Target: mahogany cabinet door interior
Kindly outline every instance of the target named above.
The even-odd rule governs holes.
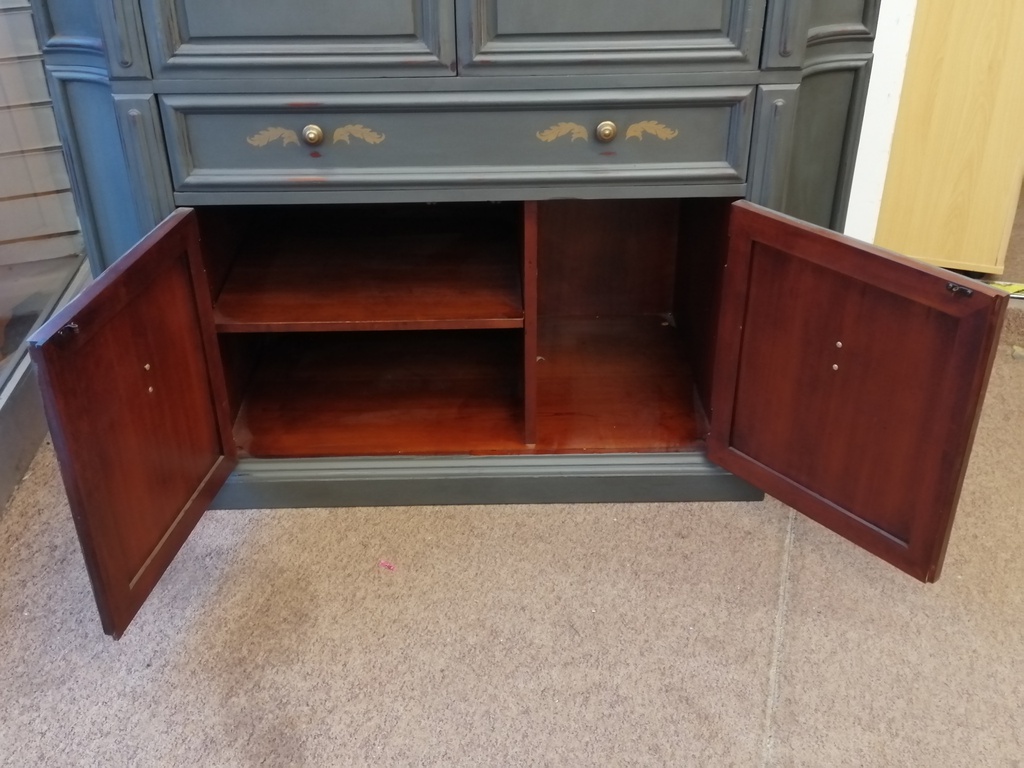
[[[691,313],[701,319],[719,305],[718,321],[696,324],[706,343],[696,348],[698,390],[711,398],[708,456],[713,461],[925,582],[938,576],[1006,304],[1005,294],[745,202],[693,204],[678,238],[700,270],[681,258],[679,282],[696,284],[712,295]],[[53,439],[104,629],[116,637],[122,634],[236,464],[239,451],[233,429],[246,379],[232,359],[230,340],[254,337],[252,333],[218,333],[213,291],[221,294],[243,224],[214,212],[204,219],[202,248],[197,214],[186,209],[176,211],[31,339]],[[340,341],[325,334],[283,333],[279,341],[286,346]],[[639,416],[662,412],[632,399],[615,405]],[[667,447],[651,441],[636,451],[701,450],[697,444]],[[533,204],[525,206],[528,240],[538,217]],[[306,432],[294,455],[312,455]],[[692,295],[677,290],[677,310],[692,302]],[[385,330],[365,342],[393,340]],[[579,270],[585,258],[577,255],[572,268]]]
[[[850,540],[923,581],[935,581],[940,570],[1007,301],[1004,293],[741,201],[734,205],[717,340],[709,451],[712,460]]]
[[[104,630],[119,638],[236,464],[229,423],[224,382],[215,341],[208,290],[203,275],[195,213],[179,209],[36,333],[30,342],[31,354],[38,368],[45,409]]]

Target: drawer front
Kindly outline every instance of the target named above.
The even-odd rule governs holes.
[[[475,75],[585,72],[757,70],[766,0],[701,0],[695,3],[676,0],[589,0],[585,3],[565,3],[548,0],[518,0],[499,4],[499,0],[457,0],[460,74]]]
[[[244,4],[229,0],[142,0],[143,19],[149,43],[154,76],[172,78],[265,78],[298,77],[325,78],[379,76],[454,75],[455,65],[454,15],[450,0],[248,0]]]
[[[162,96],[161,100],[176,192],[180,193],[226,191],[367,190],[496,187],[525,188],[613,184],[687,185],[744,183],[746,175],[755,87],[733,87],[484,94],[392,94],[345,95],[302,99],[253,96]],[[324,137],[319,144],[308,144],[303,132],[306,125],[318,125]],[[603,142],[596,133],[599,124],[613,123],[616,136]]]

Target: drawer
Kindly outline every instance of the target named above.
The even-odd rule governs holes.
[[[588,187],[595,197],[604,185],[661,185],[670,191],[684,185],[732,185],[718,194],[735,194],[745,181],[755,87],[511,93],[369,94],[297,99],[293,97],[167,95],[160,97],[178,203],[217,202],[188,195],[215,192],[373,191],[502,188],[534,192],[535,197],[546,197],[540,190]],[[303,138],[305,126],[318,126],[323,140],[312,145]],[[614,124],[614,136],[598,137],[596,128],[603,123]]]

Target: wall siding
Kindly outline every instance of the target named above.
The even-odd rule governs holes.
[[[33,29],[31,12],[25,0],[0,0],[0,266],[63,257],[81,252],[82,242],[66,169],[59,145],[42,59]]]

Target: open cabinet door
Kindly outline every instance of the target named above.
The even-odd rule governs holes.
[[[38,369],[48,423],[105,632],[120,637],[237,462],[230,430],[223,375],[216,346],[208,290],[202,268],[195,213],[185,210],[175,212],[33,336],[29,349]]]
[[[715,356],[709,458],[822,524],[925,582],[938,578],[1007,301],[1004,293],[741,201],[733,206]]]

